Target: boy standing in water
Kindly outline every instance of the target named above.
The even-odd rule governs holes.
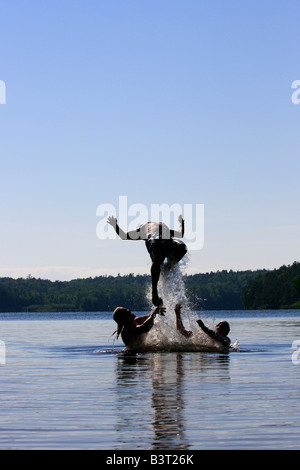
[[[164,223],[148,222],[142,225],[137,229],[126,233],[121,229],[117,223],[117,219],[112,216],[108,217],[107,222],[111,225],[122,240],[144,240],[152,261],[151,271],[152,289],[152,301],[155,306],[159,306],[163,304],[162,300],[158,295],[157,286],[160,275],[160,267],[166,258],[170,267],[180,261],[187,252],[187,247],[182,241],[176,240],[173,237],[183,238],[184,234],[184,221],[181,214],[178,219],[180,226],[178,231],[170,230]]]

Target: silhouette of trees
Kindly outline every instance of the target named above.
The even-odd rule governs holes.
[[[151,306],[148,302],[146,294],[151,285],[151,278],[147,275],[136,275],[131,274],[124,276],[106,276],[68,281],[54,281],[38,279],[29,276],[25,279],[0,278],[0,312],[18,312],[41,311],[50,312],[79,311],[84,312],[111,311],[118,306],[126,306],[136,311],[150,310]],[[216,310],[259,309],[300,308],[300,263],[294,262],[292,266],[283,266],[277,270],[240,271],[236,272],[226,270],[201,274],[189,275],[184,276],[186,292],[191,305],[195,310]]]
[[[245,287],[242,297],[243,303],[246,309],[269,309],[292,308],[300,308],[300,262],[295,262],[290,266],[283,266],[278,269],[266,272],[249,281]]]

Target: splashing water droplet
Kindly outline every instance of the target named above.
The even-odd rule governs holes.
[[[183,260],[178,264],[176,264],[171,267],[167,264],[161,265],[161,272],[158,285],[158,294],[163,300],[163,305],[166,309],[164,317],[157,315],[154,326],[145,339],[145,349],[158,350],[174,350],[178,351],[191,350],[199,350],[205,348],[205,344],[207,340],[196,323],[198,316],[192,309],[187,294],[182,271],[186,268],[188,261],[188,256],[183,262]],[[182,319],[186,329],[191,330],[194,334],[189,338],[184,337],[177,329],[176,324],[175,307],[178,303],[182,306]],[[151,305],[152,290],[150,284],[146,294],[149,305]]]

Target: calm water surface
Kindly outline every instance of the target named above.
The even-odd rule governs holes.
[[[123,344],[114,342],[110,336],[116,327],[110,314],[0,314],[0,340],[6,344],[5,364],[0,365],[0,449],[106,449],[113,450],[142,449],[300,449],[300,365],[292,362],[292,352],[297,360],[297,351],[291,347],[294,340],[300,340],[300,311],[279,311],[274,312],[206,312],[204,321],[229,320],[231,327],[231,341],[239,340],[239,350],[227,354],[194,352],[146,353],[128,356],[123,353]]]

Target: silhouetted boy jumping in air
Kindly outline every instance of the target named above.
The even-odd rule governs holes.
[[[142,225],[137,229],[126,233],[120,228],[115,217],[110,216],[107,221],[115,230],[116,232],[122,240],[144,240],[152,261],[151,271],[152,287],[152,301],[155,306],[159,306],[163,304],[162,300],[158,295],[157,286],[160,275],[160,266],[167,257],[167,264],[171,267],[180,261],[187,252],[186,244],[181,241],[174,239],[174,237],[183,238],[184,234],[184,221],[181,214],[178,219],[180,226],[178,231],[170,230],[165,223],[149,222]]]

